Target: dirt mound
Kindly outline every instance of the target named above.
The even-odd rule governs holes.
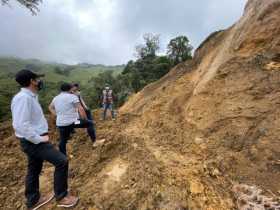
[[[83,131],[77,132],[69,145],[70,159],[70,188],[82,198],[76,209],[105,210],[227,210],[247,206],[251,208],[250,203],[256,201],[256,206],[260,209],[272,209],[257,199],[274,202],[270,204],[277,207],[280,185],[280,166],[279,162],[280,152],[279,136],[280,112],[280,0],[250,0],[247,5],[243,17],[228,30],[215,32],[207,38],[197,50],[192,61],[180,64],[161,80],[149,86],[131,98],[120,111],[120,116],[116,122],[97,122],[97,132],[99,139],[107,139],[103,145],[94,149]],[[0,166],[2,173],[0,177],[0,209],[23,209],[23,187],[25,168],[24,156],[20,151],[17,140],[5,131],[12,130],[9,126],[0,132],[2,142],[0,147],[1,157]],[[42,192],[51,190],[52,168],[46,165],[41,178]],[[255,193],[257,201],[247,189],[262,189],[262,194]],[[54,202],[44,209],[57,209]],[[51,139],[57,139],[57,133],[53,130]],[[235,189],[241,189],[243,193],[240,197]],[[245,195],[246,203],[239,203]],[[238,186],[247,186],[243,190]]]

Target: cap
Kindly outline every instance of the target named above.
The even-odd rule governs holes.
[[[21,70],[16,74],[15,79],[21,86],[25,87],[29,85],[31,79],[35,79],[40,77],[44,77],[46,75],[42,74],[37,74],[27,69],[22,69],[24,70]]]

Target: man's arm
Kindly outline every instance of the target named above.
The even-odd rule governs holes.
[[[82,120],[83,119],[87,119],[87,116],[85,111],[83,107],[79,102],[76,106],[78,110],[79,114]]]
[[[79,97],[81,105],[85,108],[83,109],[88,109],[88,108],[86,104],[81,95],[79,96],[81,97]]]
[[[48,108],[49,108],[50,113],[54,116],[56,116],[56,113],[55,108],[53,103],[51,103]]]
[[[72,102],[75,108],[77,109],[81,119],[87,119],[87,116],[85,111],[83,107],[80,102],[79,98],[75,95],[73,95],[72,98]]]

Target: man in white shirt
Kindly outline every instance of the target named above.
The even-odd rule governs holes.
[[[16,80],[22,88],[20,92],[14,96],[11,106],[13,125],[16,137],[20,140],[21,147],[23,151],[27,156],[28,162],[28,169],[25,186],[25,195],[27,200],[26,204],[29,209],[37,209],[49,202],[54,196],[58,202],[58,206],[63,207],[71,207],[77,204],[78,198],[70,195],[68,192],[68,161],[65,155],[55,149],[53,145],[49,142],[48,129],[48,125],[38,100],[37,92],[42,89],[43,83],[39,78],[44,75],[38,75],[28,70],[25,69],[20,71],[16,75]],[[55,166],[54,179],[54,191],[55,195],[51,194],[46,196],[41,196],[39,190],[39,176],[42,170],[43,162],[47,161]]]
[[[74,86],[68,83],[61,84],[61,93],[54,98],[49,106],[49,110],[52,114],[56,116],[56,126],[58,127],[60,135],[59,149],[62,153],[66,155],[66,148],[67,142],[70,138],[71,132],[72,134],[75,128],[86,128],[93,123],[89,120],[88,121],[85,111],[80,102],[78,97],[76,95],[72,94]]]

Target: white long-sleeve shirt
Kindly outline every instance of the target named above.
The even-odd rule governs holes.
[[[20,92],[13,97],[11,107],[13,122],[13,127],[15,131],[15,135],[19,138],[24,138],[29,141],[35,144],[38,144],[44,140],[40,135],[48,132],[48,126],[47,121],[44,116],[43,112],[38,100],[38,96],[28,89],[22,88]]]

